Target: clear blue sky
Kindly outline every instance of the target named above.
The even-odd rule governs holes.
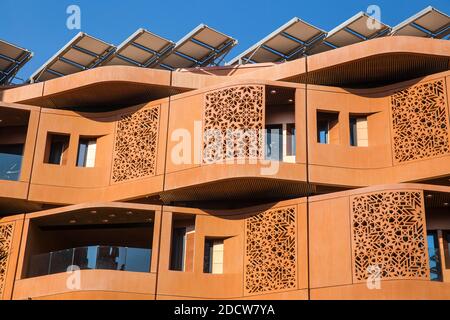
[[[204,23],[238,39],[239,45],[230,52],[226,59],[227,61],[253,44],[295,16],[328,31],[360,11],[365,11],[370,4],[378,5],[381,9],[382,21],[393,26],[429,5],[450,14],[450,0],[340,0],[240,0],[213,1],[187,0],[166,1],[152,0],[68,0],[0,0],[0,38],[26,48],[34,52],[34,57],[21,71],[18,76],[25,79],[54,54],[79,31],[66,29],[66,10],[69,5],[74,4],[80,6],[82,15],[82,31],[116,45],[120,43],[136,30],[142,27],[171,40],[176,41],[200,23]]]

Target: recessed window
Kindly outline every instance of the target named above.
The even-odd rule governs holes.
[[[266,159],[278,161],[282,161],[283,157],[283,125],[281,124],[266,125]]]
[[[339,136],[338,125],[339,113],[335,112],[327,112],[317,111],[317,139],[318,143],[325,144],[337,144],[339,141]]]
[[[211,239],[205,238],[204,257],[204,273],[223,274],[224,249],[224,239]]]
[[[350,126],[350,145],[360,147],[368,147],[368,125],[367,116],[350,116],[349,120]]]
[[[77,164],[78,167],[84,167],[91,168],[95,167],[96,149],[97,143],[97,139],[95,138],[86,138],[80,137],[78,149]]]
[[[445,263],[445,267],[446,269],[450,269],[450,230],[449,232],[448,230],[443,232],[444,247]]]
[[[59,165],[66,165],[66,157],[67,151],[69,144],[70,136],[61,134],[49,134],[47,140],[46,156],[45,163]]]
[[[177,271],[193,271],[193,265],[194,242],[195,236],[195,216],[178,214],[174,214],[172,222],[172,234],[171,245],[170,266],[170,270]]]
[[[172,237],[171,260],[171,265],[170,269],[177,271],[184,271],[185,267],[184,260],[185,262],[186,239],[186,227],[182,227],[173,229]]]
[[[286,125],[286,155],[289,156],[295,156],[296,154],[296,133],[295,124],[291,123],[290,123]]]

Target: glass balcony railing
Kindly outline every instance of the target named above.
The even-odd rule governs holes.
[[[75,266],[82,270],[91,270],[95,269],[114,270],[136,272],[150,272],[151,253],[151,249],[135,248],[108,246],[89,246],[56,251],[32,256],[30,262],[28,272],[28,278],[66,272],[70,266]]]

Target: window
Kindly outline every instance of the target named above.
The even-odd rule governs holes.
[[[193,264],[195,240],[195,215],[178,214],[174,214],[172,221],[172,237],[171,242],[170,265],[170,270],[177,271],[186,271],[188,272],[193,271]]]
[[[427,234],[428,251],[429,257],[430,276],[430,280],[435,281],[442,281],[441,264],[437,235],[437,231],[428,231]]]
[[[224,247],[224,243],[223,239],[209,239],[205,239],[204,256],[204,273],[223,274],[223,269]]]
[[[185,226],[180,228],[174,228],[172,236],[171,260],[171,265],[170,269],[177,271],[184,271],[185,267],[184,263],[185,259],[186,239],[186,230]]]
[[[84,167],[91,168],[95,167],[96,147],[97,143],[97,139],[93,138],[86,138],[80,137],[78,149],[77,164],[78,167]]]
[[[48,137],[47,142],[46,159],[45,163],[60,165],[64,165],[66,160],[66,155],[70,137],[69,135],[55,134],[49,134]]]
[[[446,269],[450,269],[450,231],[443,231],[444,249],[445,261],[445,265]]]
[[[367,116],[350,116],[349,122],[350,124],[350,145],[352,146],[363,147],[367,147],[368,145],[368,127]]]
[[[10,145],[0,145],[0,180],[4,180],[17,181],[19,180],[22,161],[24,144],[12,144]]]
[[[338,123],[339,113],[335,112],[325,112],[317,111],[317,139],[318,143],[325,144],[337,144],[339,141]]]
[[[280,124],[276,124],[272,125],[266,125],[266,158],[272,160],[281,161],[283,158],[283,126]]]
[[[286,125],[286,155],[289,156],[295,156],[296,154],[296,133],[295,124],[290,123]]]

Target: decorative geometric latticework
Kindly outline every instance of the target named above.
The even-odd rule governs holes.
[[[14,223],[8,223],[6,224],[0,224],[0,299],[2,298],[6,277],[8,261],[9,256],[11,249],[12,236],[13,236]]]
[[[287,207],[267,211],[251,217],[246,220],[246,250],[245,273],[245,290],[246,294],[250,294],[289,289],[296,288],[297,265],[296,256],[296,207]]]
[[[118,122],[116,136],[114,154],[112,178],[113,182],[117,182],[155,175],[156,171],[156,161],[158,140],[159,122],[160,112],[159,105],[151,108],[138,111],[132,114],[123,116]]]
[[[374,270],[383,279],[401,279],[406,278],[421,279],[428,278],[429,272],[425,242],[426,236],[424,213],[422,202],[422,193],[417,191],[399,191],[395,192],[383,192],[353,197],[352,205],[353,251],[354,277],[359,281],[367,280],[374,275]]]
[[[393,140],[394,158],[396,162],[403,162],[432,157],[449,153],[449,120],[447,108],[445,84],[444,80],[437,81],[420,84],[396,93],[391,97],[392,118],[393,128]]]
[[[250,85],[244,86],[232,87],[208,93],[205,96],[205,103],[203,128],[204,132],[203,141],[203,163],[210,163],[222,160],[240,158],[258,158],[263,155],[262,148],[263,136],[262,134],[264,118],[264,86]]]

